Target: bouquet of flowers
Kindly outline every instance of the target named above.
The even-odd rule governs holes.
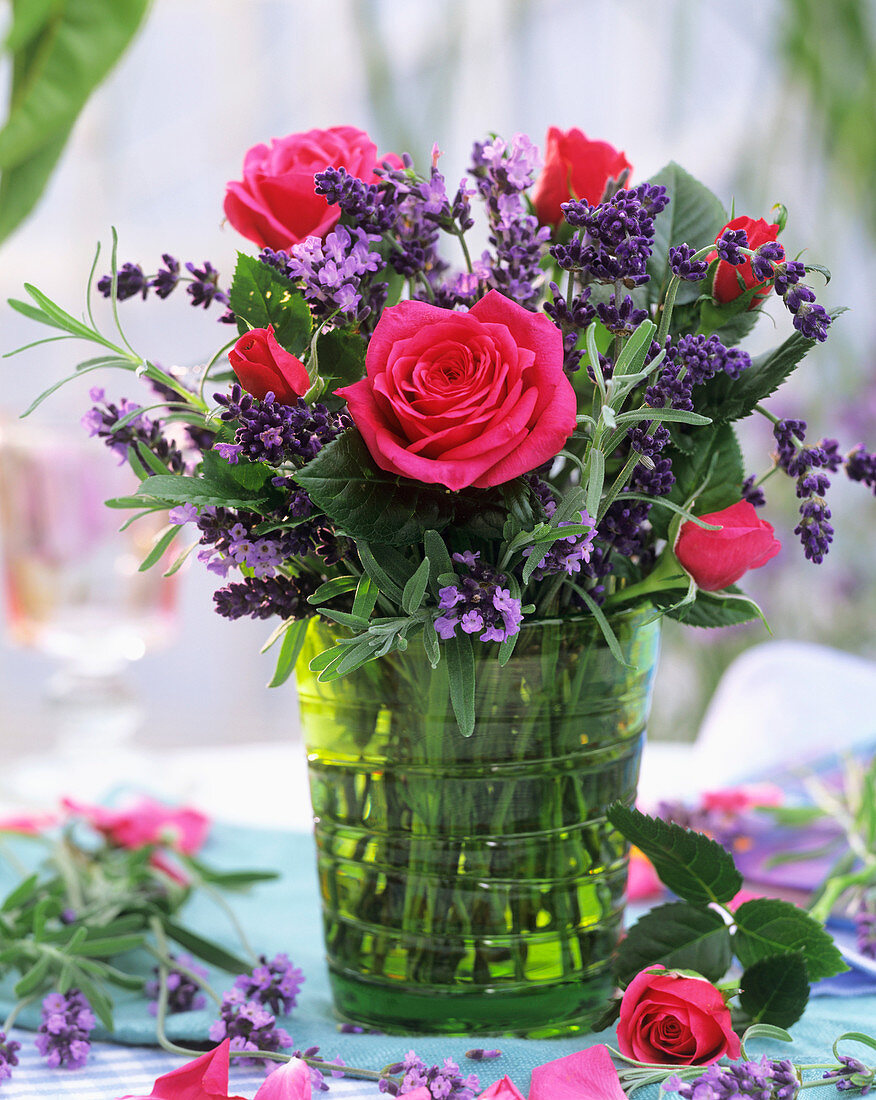
[[[625,155],[576,131],[548,133],[545,162],[525,135],[475,143],[469,174],[448,191],[436,149],[425,174],[407,157],[379,157],[367,135],[348,126],[291,136],[248,151],[242,179],[229,184],[224,208],[229,222],[262,251],[241,254],[227,291],[210,263],[184,265],[168,254],[154,276],[132,263],[116,266],[96,286],[115,303],[139,296],[165,298],[186,281],[193,306],[220,306],[238,334],[188,379],[161,367],[98,331],[92,317],[78,321],[30,286],[31,302],[12,301],[19,312],[101,348],[75,375],[113,366],[142,376],[156,395],[148,406],[107,402],[97,388],[85,423],[131,464],[143,482],[135,496],[110,503],[144,512],[171,508],[171,522],[149,559],[154,564],[188,528],[197,530],[198,557],[220,576],[242,575],[215,592],[216,611],[227,617],[280,618],[280,681],[291,669],[314,611],[346,629],[318,663],[323,682],[415,642],[435,665],[447,654],[458,725],[471,733],[473,645],[496,643],[499,662],[507,661],[527,617],[592,616],[613,646],[609,612],[642,604],[697,626],[720,626],[760,614],[735,583],[780,550],[771,525],[760,517],[764,480],[779,470],[793,478],[801,504],[798,534],[807,557],[820,563],[832,539],[827,476],[839,469],[876,490],[876,457],[860,444],[844,455],[834,439],[805,443],[803,422],[777,417],[761,405],[827,333],[832,320],[805,279],[823,268],[788,258],[777,238],[787,217],[779,206],[775,222],[727,215],[719,199],[675,164],[637,184]],[[733,423],[756,412],[772,420],[777,445],[764,475],[746,474]],[[738,346],[770,299],[790,310],[795,332],[776,349],[755,359]],[[472,256],[473,199],[483,204],[489,247]]]

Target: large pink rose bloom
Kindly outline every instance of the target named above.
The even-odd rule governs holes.
[[[346,399],[351,415],[377,465],[385,471],[427,483],[442,484],[453,490],[498,486],[542,464],[560,450],[576,426],[576,395],[563,370],[562,334],[545,315],[530,312],[493,290],[464,314],[417,301],[406,301],[385,310],[372,335],[366,355],[366,378],[336,393]]]
[[[340,219],[340,210],[315,193],[314,175],[330,167],[344,167],[350,175],[371,183],[376,181],[373,170],[377,163],[377,147],[365,132],[350,126],[342,126],[323,130],[315,129],[254,146],[245,155],[242,180],[229,182],[224,203],[225,216],[238,232],[261,247],[286,249],[310,236],[324,237]],[[394,164],[398,158],[390,157]]]

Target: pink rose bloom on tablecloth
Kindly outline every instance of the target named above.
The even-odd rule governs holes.
[[[315,129],[272,140],[270,145],[259,144],[249,149],[245,156],[242,179],[228,182],[224,205],[225,215],[233,227],[245,237],[262,247],[286,249],[310,236],[324,237],[339,222],[340,209],[315,192],[314,175],[330,167],[347,169],[348,174],[370,184],[377,180],[373,170],[378,163],[377,148],[366,132],[350,126],[340,126],[323,130]],[[395,166],[401,166],[398,158],[391,154],[387,158]]]
[[[405,301],[385,310],[370,340],[366,356],[366,378],[335,392],[346,399],[351,415],[377,465],[383,470],[425,483],[444,485],[452,490],[497,486],[533,469],[557,454],[576,427],[576,395],[563,369],[563,342],[559,329],[543,314],[531,313],[493,289],[467,312],[456,312],[417,301]]]
[[[205,842],[210,826],[209,818],[191,807],[171,807],[148,797],[144,797],[124,809],[115,809],[81,803],[67,797],[61,801],[66,813],[84,818],[110,841],[121,847],[133,849],[153,844],[164,845],[188,855],[196,854]]]

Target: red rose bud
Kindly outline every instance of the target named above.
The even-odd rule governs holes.
[[[624,154],[605,141],[590,141],[577,127],[565,132],[550,126],[546,139],[544,168],[533,189],[532,200],[537,216],[542,224],[558,225],[562,220],[561,203],[581,198],[592,204],[601,202],[608,181],[619,178],[623,171],[632,169]]]
[[[759,285],[764,288],[753,296],[749,308],[755,308],[769,293],[771,287],[753,272],[750,258],[746,257],[743,265],[736,267],[724,261],[719,262],[715,271],[712,293],[714,298],[719,302],[726,303],[734,300],[748,289]],[[780,226],[760,219],[754,220],[746,216],[740,216],[732,220],[723,227],[716,238],[716,243],[726,230],[744,229],[748,240],[748,247],[754,250],[764,243],[776,241]],[[717,252],[711,252],[707,258],[710,263],[717,257]],[[740,286],[739,277],[745,286]]]
[[[700,588],[706,591],[720,590],[735,582],[748,570],[761,567],[780,551],[781,544],[775,537],[772,525],[758,517],[753,505],[746,501],[739,502],[720,511],[698,517],[708,524],[721,524],[721,530],[706,529],[691,521],[687,521],[682,525],[674,548],[676,557]]]
[[[382,470],[425,483],[444,485],[452,490],[497,486],[533,469],[557,454],[576,427],[576,395],[563,369],[563,342],[560,330],[543,314],[531,313],[493,289],[467,312],[453,311],[418,301],[405,301],[384,310],[369,343],[366,355],[366,378],[335,392],[344,399],[373,459]]]
[[[338,221],[341,213],[338,205],[330,206],[324,197],[314,192],[314,175],[330,167],[345,168],[350,175],[370,184],[377,181],[373,169],[378,162],[376,146],[365,132],[348,125],[324,130],[316,129],[272,140],[270,147],[264,144],[256,145],[245,154],[242,180],[228,182],[224,205],[225,215],[233,227],[245,237],[262,247],[286,249],[310,236],[325,237]]]
[[[274,336],[273,326],[269,325],[266,329],[253,329],[241,336],[229,353],[229,361],[242,387],[256,398],[263,399],[269,391],[273,392],[277,401],[283,404],[293,404],[309,390],[310,384],[307,369],[298,358],[281,347]]]
[[[641,972],[633,979],[623,994],[617,1031],[618,1048],[625,1057],[651,1064],[684,1065],[708,1065],[724,1056],[735,1059],[740,1057],[740,1040],[731,1027],[731,1014],[719,990],[705,979],[688,977],[674,972],[655,972],[653,968]]]

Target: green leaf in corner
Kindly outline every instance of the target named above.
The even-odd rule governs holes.
[[[286,277],[254,257],[239,252],[229,297],[230,305],[238,320],[239,332],[244,333],[250,328],[265,328],[272,323],[277,341],[284,348],[294,354],[303,354],[310,341],[312,325],[311,314],[303,296]]]
[[[673,902],[653,908],[638,920],[629,930],[617,949],[615,971],[620,983],[626,985],[638,972],[658,962],[670,969],[684,969],[696,971],[712,982],[720,980],[729,968],[732,957],[730,931],[720,913],[710,908],[692,906],[682,902]]]
[[[733,938],[735,954],[745,968],[772,955],[798,951],[802,953],[810,982],[836,975],[849,969],[832,939],[819,922],[792,903],[776,899],[759,898],[743,903],[735,912],[736,931]]]
[[[648,815],[615,801],[608,808],[606,817],[626,838],[642,850],[651,861],[664,885],[683,900],[693,904],[707,904],[713,902],[726,902],[733,898],[742,886],[742,877],[736,868],[731,855],[715,841],[704,835]]]
[[[742,593],[737,586],[733,585],[721,592],[709,592],[699,591],[695,601],[676,610],[668,612],[669,617],[690,626],[705,628],[713,628],[735,625],[763,618],[763,614],[755,603]],[[671,593],[657,593],[652,596],[652,601],[659,606],[671,602]]]
[[[673,161],[646,182],[653,186],[666,186],[671,202],[655,219],[654,245],[646,268],[651,277],[647,287],[650,302],[655,302],[664,295],[671,274],[668,261],[669,248],[683,242],[698,250],[713,242],[728,219],[722,203],[710,190]],[[696,299],[701,292],[701,283],[681,282],[675,302],[679,305]]]
[[[754,963],[743,972],[740,981],[740,1006],[756,1023],[773,1025],[783,1028],[791,1026],[802,1016],[807,1004],[810,990],[807,969],[801,952],[792,952],[767,956]]]

